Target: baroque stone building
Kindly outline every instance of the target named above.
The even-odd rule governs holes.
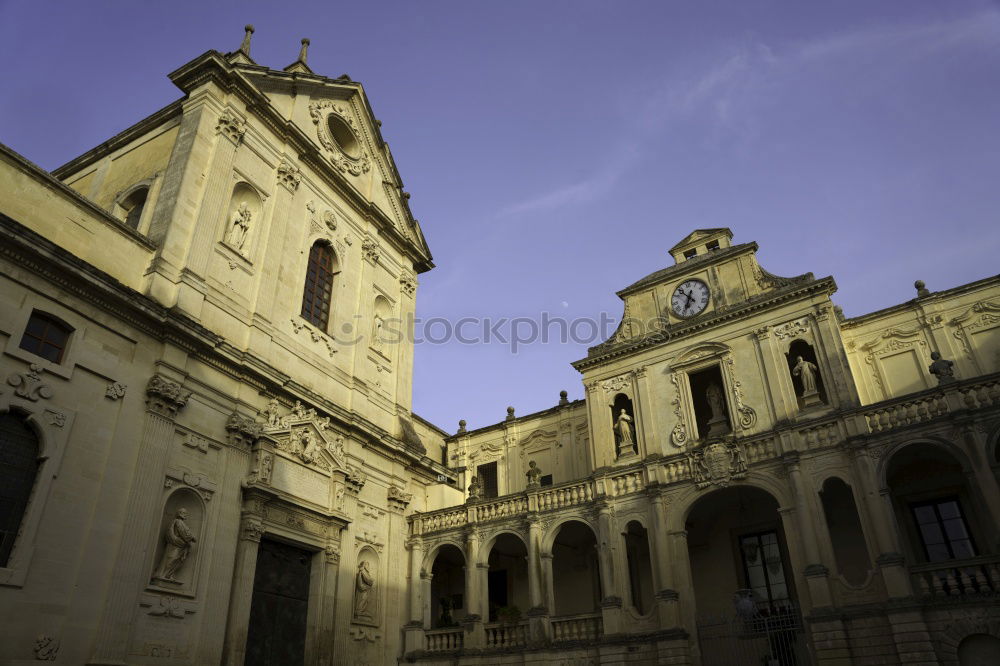
[[[169,75],[184,97],[50,174],[6,148],[0,149],[0,379],[0,656],[6,663],[127,664],[591,664],[971,664],[1000,652],[1000,449],[1000,276],[934,293],[919,284],[915,300],[849,320],[832,304],[833,278],[772,276],[757,263],[755,243],[733,244],[729,229],[697,229],[670,250],[675,263],[621,290],[625,316],[616,334],[576,362],[587,396],[541,412],[450,435],[411,413],[412,337],[392,335],[389,325],[413,313],[418,275],[434,265],[362,86],[345,75],[332,80],[310,71],[305,39],[297,61],[278,71],[250,59],[250,27],[239,50],[226,54],[209,51]]]

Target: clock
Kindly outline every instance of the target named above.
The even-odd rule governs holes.
[[[671,298],[671,307],[675,315],[681,318],[689,318],[697,315],[704,311],[708,304],[710,296],[709,288],[703,281],[696,279],[690,279],[677,286]]]

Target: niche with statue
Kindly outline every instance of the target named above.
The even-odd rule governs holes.
[[[238,182],[234,188],[225,219],[225,226],[222,237],[223,243],[244,258],[250,258],[253,237],[258,232],[261,224],[263,207],[261,198],[253,187],[245,182]]]
[[[204,503],[198,493],[189,488],[180,488],[169,495],[165,503],[156,535],[157,543],[154,552],[153,569],[150,581],[152,586],[177,592],[194,594],[205,512]]]
[[[352,622],[375,627],[380,626],[380,616],[379,599],[381,591],[379,576],[379,559],[377,554],[371,547],[364,547],[358,552],[357,567],[355,573]]]
[[[790,373],[799,408],[806,409],[829,403],[814,349],[805,340],[797,339],[792,342],[786,355]]]
[[[616,457],[638,454],[636,431],[635,414],[632,400],[623,393],[617,393],[614,398],[611,408],[612,423],[616,448]]]

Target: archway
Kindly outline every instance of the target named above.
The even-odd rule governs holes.
[[[692,506],[686,521],[686,527],[697,618],[697,630],[702,663],[750,664],[773,663],[784,665],[799,663],[801,627],[785,536],[776,498],[761,489],[740,485],[716,490],[702,497]]]
[[[487,605],[489,622],[500,622],[511,624],[519,622],[523,612],[530,608],[530,602],[528,586],[527,549],[523,541],[516,535],[508,533],[498,535],[491,548],[488,556]]]
[[[838,477],[830,477],[824,483],[820,492],[821,502],[838,572],[851,585],[861,585],[867,580],[871,564],[871,560],[851,487]]]
[[[454,626],[469,613],[464,595],[465,581],[465,557],[461,550],[453,544],[443,544],[436,554],[431,569],[432,576],[430,590],[430,627],[437,628]]]
[[[958,646],[957,654],[959,666],[989,666],[995,664],[1000,653],[1000,638],[984,633],[976,633],[965,637]]]
[[[571,520],[561,525],[552,545],[552,584],[554,615],[561,616],[596,612],[600,610],[601,588],[596,538],[592,529],[587,525],[579,521]]]

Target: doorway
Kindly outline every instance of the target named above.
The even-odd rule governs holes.
[[[312,553],[280,542],[265,540],[261,541],[258,553],[249,621],[245,666],[302,666],[304,662],[307,614]]]

